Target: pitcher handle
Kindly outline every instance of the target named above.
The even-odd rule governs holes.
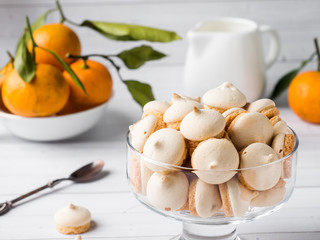
[[[279,36],[276,30],[267,25],[263,25],[259,26],[260,33],[268,33],[270,36],[270,44],[268,52],[265,58],[265,68],[267,69],[271,67],[272,65],[276,60],[279,54],[280,50],[280,43]]]

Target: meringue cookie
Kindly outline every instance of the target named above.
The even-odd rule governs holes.
[[[282,158],[284,155],[285,136],[285,134],[283,133],[279,133],[281,134],[276,135],[273,140],[271,145],[274,150],[277,154],[279,158]]]
[[[185,116],[192,111],[194,107],[198,107],[196,108],[201,109],[204,107],[201,104],[195,101],[185,100],[180,100],[182,101],[177,101],[172,104],[167,110],[164,114],[163,117],[164,122],[167,123],[167,126],[178,130],[180,129],[180,123]]]
[[[248,105],[247,110],[250,112],[259,112],[268,107],[274,107],[275,105],[274,101],[270,99],[261,99],[257,100],[253,102]]]
[[[77,235],[74,240],[82,240],[82,237],[79,235]]]
[[[191,182],[189,189],[189,209],[191,214],[195,216],[199,216],[205,218],[211,217],[217,214],[217,212],[222,208],[222,204],[218,188],[218,186],[216,185],[209,184],[195,177]]]
[[[148,138],[154,131],[156,127],[157,123],[157,117],[153,115],[149,115],[135,124],[129,127],[131,135],[131,142],[133,147],[141,153],[145,143]]]
[[[242,108],[231,108],[227,110],[222,113],[222,114],[226,121],[226,130],[228,129],[232,121],[240,114],[245,112],[247,111]]]
[[[173,93],[172,96],[171,102],[173,103],[177,101],[185,100],[189,100],[198,102],[199,103],[201,102],[201,98],[199,97],[193,98],[188,96],[182,95],[176,94],[178,93]]]
[[[147,140],[144,146],[143,151],[144,155],[145,155],[153,160],[158,161],[161,163],[165,163],[180,166],[183,162],[186,155],[186,148],[184,139],[182,135],[179,131],[172,129],[168,128],[164,128],[157,131],[152,134]],[[166,169],[155,164],[145,161],[146,166],[147,166],[153,171],[165,171]]]
[[[143,161],[140,161],[140,166],[141,182],[141,193],[145,195],[146,195],[147,184],[149,180],[153,173],[153,171],[152,171],[146,166],[145,161],[141,160]]]
[[[232,169],[237,169],[239,164],[239,156],[237,151],[231,142],[226,139],[219,139],[213,138],[204,141],[200,143],[193,153],[191,161],[192,167],[200,171],[195,171],[195,174],[203,181],[212,184],[219,184],[227,181],[235,175],[237,171],[229,171]],[[227,170],[225,171],[213,171],[215,170]],[[204,171],[202,170],[214,170],[212,171]]]
[[[77,234],[85,232],[90,228],[91,219],[91,215],[90,213],[86,208],[78,206],[71,204],[69,204],[69,205],[57,211],[54,217],[57,230],[62,233],[65,234]]]
[[[169,103],[165,101],[155,100],[153,101],[151,101],[145,104],[143,108],[143,112],[142,119],[148,117],[146,116],[152,115],[156,116],[158,118],[157,125],[155,129],[155,131],[166,127],[166,125],[164,121],[163,120],[163,115],[170,105]]]
[[[257,196],[258,193],[256,191],[252,191],[248,189],[239,182],[236,176],[235,176],[227,182],[219,185],[220,192],[223,204],[224,211],[226,217],[232,217],[230,216],[240,217],[244,215],[248,211],[250,203],[253,198]]]
[[[279,158],[282,158],[286,156],[292,152],[294,148],[295,142],[294,135],[292,134],[286,134],[280,133],[274,137],[273,141],[271,146],[278,155]],[[292,159],[293,158],[289,157],[283,161],[283,167],[282,178],[290,178],[291,176],[292,163]]]
[[[247,110],[250,112],[259,112],[265,115],[269,118],[279,115],[279,111],[275,106],[275,104],[273,100],[269,99],[260,99],[256,101],[251,103],[247,106]]]
[[[129,175],[132,188],[135,193],[142,193],[140,194],[146,195],[146,189],[147,183],[149,179],[153,173],[146,165],[144,159],[136,155],[133,155],[130,164],[130,171]]]
[[[166,101],[154,100],[149,102],[144,105],[143,110],[144,113],[149,112],[157,112],[163,114],[170,106],[170,104]]]
[[[286,184],[284,180],[280,179],[278,183],[272,188],[268,190],[264,191],[259,191],[257,197],[253,198],[250,205],[255,207],[259,207],[272,206],[278,203],[283,200],[284,196],[286,192],[285,184]]]
[[[227,110],[222,113],[223,117],[227,118],[228,116],[236,112],[245,112],[246,110],[242,108],[234,107],[235,108],[231,108]]]
[[[252,190],[257,190],[262,191],[270,189],[276,185],[280,178],[282,171],[282,161],[276,162],[278,163],[268,164],[278,160],[279,158],[275,151],[268,145],[263,143],[252,143],[247,147],[240,152],[240,168],[247,168],[258,167],[253,169],[240,171],[239,176],[240,181],[248,188]]]
[[[246,96],[230,83],[228,82],[223,83],[223,84],[216,88],[212,89],[208,91],[204,94],[203,99],[204,104],[210,108],[215,108],[223,110],[235,107],[243,107],[246,103],[247,101]]]
[[[275,116],[271,118],[270,121],[273,126],[273,136],[275,136],[281,133],[286,133],[287,131],[287,125],[285,121],[281,120],[282,119],[278,116]]]
[[[186,139],[194,141],[201,141],[213,137],[217,135],[223,131],[225,126],[225,120],[223,116],[218,112],[214,110],[202,109],[201,110],[194,107],[193,111],[186,115],[181,122],[180,129],[181,133]]]
[[[148,182],[147,187],[147,196],[150,203],[155,207],[162,210],[172,211],[176,210],[180,208],[187,202],[188,196],[188,192],[189,184],[188,180],[186,176],[183,172],[178,171],[167,174],[163,174],[155,172],[151,177]]]
[[[135,155],[134,154],[131,158],[130,165],[130,180],[132,188],[135,193],[141,193],[141,177],[140,160],[139,156]]]
[[[237,149],[240,150],[252,143],[257,142],[266,143],[270,143],[273,135],[273,129],[272,125],[269,120],[266,116],[260,113],[256,112],[248,112],[246,113],[242,113],[235,118],[230,125],[227,131],[231,140]]]

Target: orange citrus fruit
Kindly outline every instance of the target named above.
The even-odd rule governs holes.
[[[314,71],[308,71],[297,75],[289,85],[288,94],[288,101],[289,105],[294,112],[301,118],[306,121],[313,123],[320,123],[320,72]]]
[[[66,54],[69,53],[75,55],[81,55],[81,46],[80,41],[78,37],[74,31],[68,27],[60,23],[54,23],[45,25],[35,30],[32,34],[36,44],[44,48],[52,50],[55,52],[69,64],[70,64],[76,60],[71,58],[66,58]],[[53,65],[57,67],[62,70],[64,69],[59,62],[49,53],[39,48],[35,48],[36,62],[38,64],[43,63]],[[32,44],[31,39],[28,44],[28,48],[31,53],[32,48]]]
[[[0,88],[2,84],[12,70],[13,68],[13,64],[10,62],[8,62],[0,71]]]
[[[27,83],[22,80],[17,71],[13,69],[4,82],[1,89],[3,102],[7,109],[14,114],[27,117],[43,117],[53,115],[62,109],[65,105],[69,96],[69,89],[68,85],[59,69],[51,65],[45,64],[38,64],[36,67],[36,71],[35,76],[30,83]]]
[[[90,60],[86,60],[87,68],[84,67],[84,60],[79,60],[74,63],[70,65],[72,69],[78,77],[83,84],[86,90],[86,93],[76,85],[69,75],[65,70],[63,73],[63,75],[67,81],[70,87],[70,94],[68,103],[64,109],[60,114],[64,114],[81,111],[97,106],[107,101],[111,97],[112,91],[112,79],[109,70],[105,66],[98,62]]]
[[[14,67],[13,68],[13,64],[12,62],[8,62],[0,71],[0,109],[3,110],[7,111],[7,110],[4,105],[2,101],[1,92],[1,87],[3,83],[13,69]]]

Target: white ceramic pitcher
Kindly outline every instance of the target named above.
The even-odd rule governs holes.
[[[186,93],[195,96],[202,96],[206,91],[219,85],[227,81],[232,83],[244,93],[250,102],[262,96],[265,84],[265,70],[269,68],[274,62],[278,56],[280,47],[279,38],[277,32],[269,26],[263,25],[259,25],[253,21],[245,19],[235,18],[218,18],[200,23],[193,29],[188,32],[189,45],[186,59],[184,80]],[[264,58],[261,36],[261,32],[270,34],[270,44],[268,52]]]

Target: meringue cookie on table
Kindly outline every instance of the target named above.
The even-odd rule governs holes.
[[[80,206],[72,205],[74,204],[69,204],[69,205],[57,211],[54,217],[55,222],[57,230],[62,233],[65,234],[79,234],[88,231],[90,227],[91,223],[91,216],[90,212],[85,208]]]

